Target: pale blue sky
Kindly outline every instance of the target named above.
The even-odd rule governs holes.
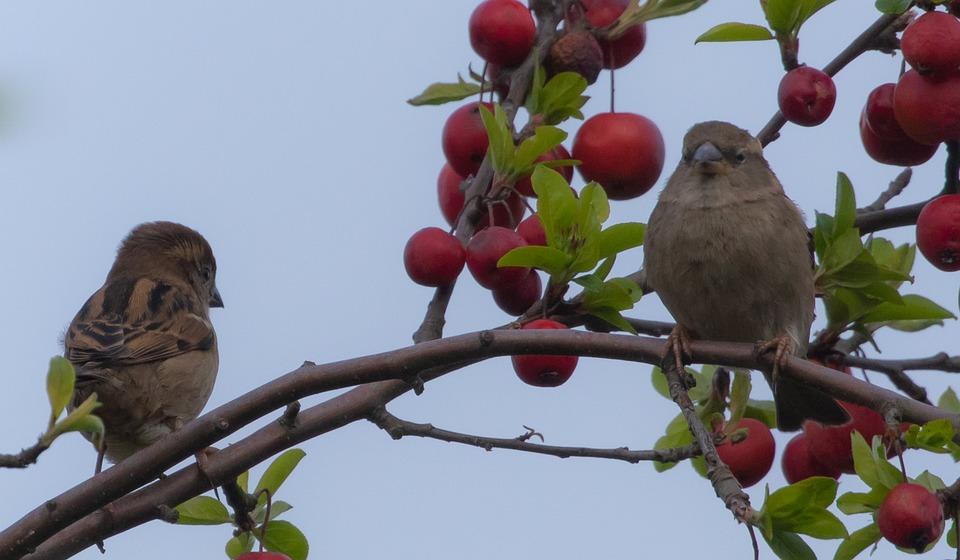
[[[85,298],[100,286],[119,240],[137,223],[160,218],[183,222],[205,234],[216,252],[225,309],[212,313],[220,340],[221,370],[209,409],[307,361],[325,362],[407,345],[432,292],[407,281],[400,258],[406,238],[419,227],[443,224],[435,199],[435,178],[443,162],[439,139],[445,117],[455,106],[414,109],[403,102],[429,84],[481,66],[469,46],[465,26],[474,2],[461,0],[362,3],[217,1],[201,2],[7,2],[0,5],[0,185],[0,235],[8,265],[2,279],[0,338],[7,347],[3,452],[33,443],[47,416],[42,374],[61,333]],[[313,558],[554,559],[678,556],[741,559],[750,556],[750,542],[703,480],[685,465],[658,476],[650,466],[494,452],[410,438],[396,443],[372,425],[358,423],[304,445],[307,457],[279,495],[296,506],[285,516],[309,534]],[[553,444],[649,448],[676,411],[650,389],[649,367],[584,359],[570,382],[558,389],[536,389],[518,382],[504,357],[433,382],[421,397],[405,396],[391,407],[401,417],[483,435],[511,437],[534,425]],[[618,110],[639,112],[659,124],[668,147],[665,175],[652,193],[633,201],[616,203],[612,219],[646,221],[660,188],[678,158],[681,135],[696,121],[724,118],[756,132],[772,114],[781,70],[774,44],[692,45],[697,34],[722,20],[762,21],[757,2],[714,1],[692,15],[650,23],[646,52],[617,74]],[[836,171],[847,171],[864,203],[872,201],[899,169],[874,163],[861,150],[857,117],[870,88],[897,77],[899,59],[872,52],[840,74],[835,115],[818,129],[789,126],[766,153],[789,193],[807,212],[832,209]],[[76,435],[62,438],[27,471],[0,471],[0,527],[89,475],[95,452]],[[107,541],[109,558],[222,558],[228,528],[174,527],[156,522]],[[801,60],[820,67],[876,17],[871,1],[841,0],[813,19],[802,35]],[[450,334],[502,324],[507,318],[468,277],[458,285],[447,320]],[[880,335],[885,357],[920,356],[955,348],[957,325],[917,335]],[[957,277],[937,271],[918,258],[916,290],[957,312]],[[942,186],[943,151],[919,169],[901,203],[924,199]],[[648,297],[632,312],[638,317],[668,319],[656,297]],[[953,378],[926,371],[915,376],[937,397]],[[605,73],[584,110],[588,115],[605,110],[607,90]],[[640,266],[640,250],[620,260],[622,273]],[[948,461],[933,461],[936,472],[949,479],[957,471]],[[837,542],[813,543],[822,558],[830,558]],[[884,234],[900,242],[913,238],[911,227]],[[916,474],[927,464],[910,455],[907,467]],[[782,486],[779,462],[766,481]],[[762,501],[762,485],[749,490],[757,505]],[[846,478],[841,491],[860,487]],[[78,558],[101,558],[93,549]],[[850,519],[851,530],[867,519]],[[895,553],[881,544],[883,558]]]

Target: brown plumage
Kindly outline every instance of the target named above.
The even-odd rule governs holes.
[[[118,462],[196,417],[211,395],[218,367],[216,336],[209,318],[209,308],[223,306],[215,281],[216,262],[209,244],[198,232],[170,221],[140,224],[125,238],[103,286],[89,298],[74,318],[64,337],[65,356],[77,367],[77,389],[74,403],[78,404],[94,391],[104,405],[95,412],[105,423],[106,458]]]
[[[814,315],[814,280],[807,231],[801,212],[788,197],[764,158],[760,143],[747,132],[725,122],[713,121],[695,125],[684,138],[683,157],[660,196],[649,222],[644,245],[646,277],[678,324],[678,334],[671,338],[681,346],[686,335],[708,340],[746,342],[768,341],[780,352],[804,356]],[[775,373],[766,375],[775,395],[779,428],[787,431],[799,429],[806,418],[833,424],[843,423],[849,417],[830,396]]]

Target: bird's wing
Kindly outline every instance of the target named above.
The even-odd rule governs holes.
[[[76,365],[95,363],[103,367],[132,365],[165,359],[196,350],[208,350],[213,346],[215,337],[211,323],[203,315],[203,305],[186,289],[174,286],[162,281],[142,278],[133,280],[120,280],[109,283],[91,297],[71,324],[65,336],[65,356]]]

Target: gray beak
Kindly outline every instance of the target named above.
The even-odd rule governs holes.
[[[717,148],[715,145],[708,141],[700,145],[693,154],[693,161],[697,163],[718,162],[723,159],[723,155]]]
[[[218,289],[214,286],[209,302],[209,307],[214,308],[223,308],[224,304],[221,296]]]

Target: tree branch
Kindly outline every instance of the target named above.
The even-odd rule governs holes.
[[[536,68],[546,56],[557,34],[557,26],[564,16],[569,1],[560,0],[552,2],[538,2],[535,8],[537,19],[537,37],[531,53],[517,69],[512,72],[509,91],[503,103],[503,108],[509,123],[513,122],[519,107],[523,105],[533,79],[533,75]],[[471,180],[464,194],[467,204],[456,225],[456,236],[462,243],[467,244],[483,214],[481,202],[488,186],[492,183],[494,176],[492,161],[487,153],[476,175]],[[429,304],[423,321],[412,337],[415,343],[442,338],[446,310],[453,292],[455,282],[447,286],[437,288]]]
[[[912,168],[907,167],[900,172],[897,176],[873,203],[857,210],[858,214],[883,210],[891,200],[902,193],[904,189],[908,186],[912,177]]]
[[[873,23],[821,70],[830,76],[834,76],[847,65],[866,51],[875,48],[877,38],[897,23],[901,16],[893,14],[884,14]],[[788,122],[778,110],[770,120],[757,135],[758,140],[765,146],[777,139],[780,129]]]
[[[869,358],[852,355],[846,355],[839,357],[845,365],[884,373],[898,389],[916,400],[930,404],[926,389],[916,383],[905,372],[911,370],[932,370],[956,373],[960,372],[960,356],[950,356],[942,352],[933,356],[925,358],[894,360],[896,359],[881,359]]]
[[[606,449],[546,445],[528,442],[527,438],[532,435],[539,435],[532,431],[515,438],[493,438],[460,433],[437,428],[430,424],[413,423],[399,418],[391,414],[384,408],[375,409],[367,418],[389,434],[393,439],[398,440],[405,436],[414,436],[479,447],[488,451],[496,448],[514,450],[554,456],[559,458],[582,457],[620,460],[634,464],[643,461],[676,462],[700,455],[699,445],[694,444],[680,448],[656,450],[631,450],[626,447]]]
[[[355,421],[410,390],[411,384],[400,381],[370,382],[388,379],[404,379],[419,371],[425,383],[466,361],[518,354],[569,354],[659,364],[665,341],[644,337],[561,330],[515,330],[483,331],[415,345],[390,352],[318,366],[305,366],[201,417],[126,460],[42,505],[0,534],[0,558],[18,558],[38,545],[36,558],[61,558],[107,537],[160,516],[159,505],[174,506],[209,489],[211,482],[221,484],[282,450]],[[892,402],[901,408],[905,421],[921,423],[948,417],[960,428],[958,416],[807,361],[791,356],[781,374],[849,401],[878,410]],[[273,421],[253,434],[208,457],[205,476],[193,464],[128,496],[134,489],[155,479],[157,474],[201,448],[208,446],[257,418],[266,407],[275,410],[297,398],[318,392],[318,388],[342,387],[361,383],[368,383],[299,413],[294,428]],[[752,344],[693,341],[693,362],[752,368],[769,368],[767,357],[756,360]],[[229,418],[225,431],[216,431],[215,424]]]
[[[21,449],[20,453],[12,454],[0,454],[0,468],[25,468],[33,464],[37,461],[40,454],[50,447],[38,439],[37,443],[29,447]]]

